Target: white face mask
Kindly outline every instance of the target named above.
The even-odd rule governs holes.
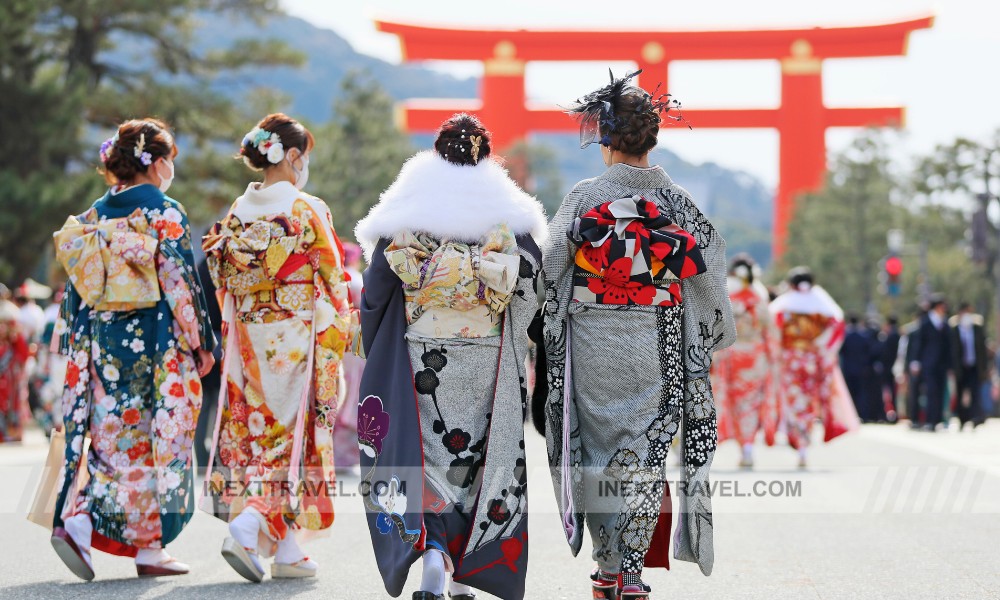
[[[295,175],[294,186],[299,190],[303,190],[308,181],[309,175],[309,159],[308,155],[301,155],[303,166],[301,170],[295,168],[295,161],[289,159],[289,163]]]
[[[161,192],[166,193],[170,187],[174,178],[175,174],[175,170],[172,161],[166,161],[165,159],[164,163],[170,165],[170,174],[168,178],[161,177],[161,179],[158,187]]]

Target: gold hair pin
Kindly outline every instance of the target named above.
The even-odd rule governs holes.
[[[480,150],[480,144],[482,140],[482,136],[470,136],[470,140],[472,144],[471,151],[472,156],[474,163],[478,163],[479,154]]]

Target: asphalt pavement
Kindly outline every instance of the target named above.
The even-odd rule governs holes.
[[[807,470],[797,469],[797,455],[787,447],[758,448],[754,470],[737,469],[738,449],[732,441],[719,449],[713,470],[716,568],[708,578],[694,564],[672,560],[672,570],[647,570],[645,576],[657,599],[818,599],[893,598],[905,599],[1000,598],[1000,422],[993,420],[974,432],[915,432],[904,426],[868,425],[829,444],[814,447]],[[224,523],[200,512],[168,551],[193,567],[189,576],[138,580],[131,560],[95,553],[96,580],[80,582],[64,566],[49,546],[49,532],[25,519],[46,452],[44,436],[32,430],[23,443],[0,446],[0,598],[122,598],[135,599],[240,598],[321,598],[325,600],[387,598],[377,571],[359,498],[338,498],[336,521],[328,536],[303,546],[320,565],[319,576],[313,580],[244,582],[218,554],[227,531]],[[530,539],[527,598],[582,600],[590,597],[588,574],[592,567],[589,543],[574,560],[562,535],[546,468],[543,440],[531,431],[527,433],[529,467]],[[402,598],[408,598],[419,582],[419,565],[413,570]],[[347,477],[342,489],[353,490],[358,478]]]

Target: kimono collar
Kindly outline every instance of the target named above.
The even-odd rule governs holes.
[[[622,163],[617,163],[608,168],[601,178],[635,189],[647,190],[664,188],[672,185],[672,181],[660,165],[647,168],[642,168]]]
[[[129,188],[117,193],[113,193],[113,188],[109,189],[102,199],[108,206],[119,208],[127,208],[140,205],[150,201],[162,200],[166,197],[157,187],[150,184],[144,184]]]
[[[254,182],[250,183],[242,197],[242,201],[255,206],[266,206],[295,200],[300,194],[299,190],[289,182],[285,181],[281,181],[264,188],[260,182]]]

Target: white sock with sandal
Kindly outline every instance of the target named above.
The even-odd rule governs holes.
[[[436,595],[443,595],[445,589],[447,577],[446,566],[442,553],[437,550],[428,550],[423,553],[422,561],[422,576],[420,590],[432,593]]]
[[[81,551],[89,567],[93,569],[92,560],[90,555],[93,526],[89,513],[79,513],[69,518],[64,520],[64,528]]]

